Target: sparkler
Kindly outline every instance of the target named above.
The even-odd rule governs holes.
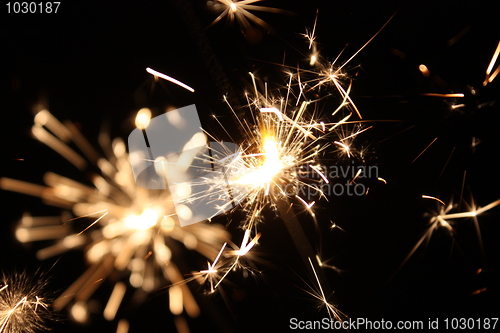
[[[246,267],[241,265],[241,260],[256,243],[260,236],[259,230],[267,207],[278,211],[289,231],[310,275],[323,293],[331,294],[322,266],[317,261],[311,262],[309,258],[317,256],[316,252],[310,244],[293,211],[303,209],[315,220],[312,197],[326,197],[320,187],[331,182],[325,174],[326,168],[320,164],[320,158],[331,145],[340,145],[347,158],[355,157],[354,139],[370,127],[364,128],[356,121],[347,122],[348,118],[355,117],[349,107],[362,118],[349,95],[352,82],[344,89],[344,79],[350,80],[347,74],[335,69],[335,62],[330,63],[318,58],[315,62],[318,69],[304,70],[299,69],[294,73],[286,67],[288,79],[285,88],[277,89],[269,88],[267,82],[262,82],[254,73],[249,73],[252,84],[251,88],[244,96],[246,101],[244,110],[235,110],[225,97],[224,99],[237,121],[242,132],[242,143],[232,137],[232,142],[238,142],[241,150],[227,157],[216,161],[224,171],[224,177],[205,179],[206,183],[210,186],[210,195],[217,197],[230,188],[233,202],[239,203],[246,216],[240,225],[244,232],[242,243],[236,250],[226,250],[222,248],[215,261],[208,264],[207,269],[196,272],[191,280],[196,278],[210,282],[211,293],[216,289],[232,270]],[[341,104],[331,110],[332,115],[340,118],[335,123],[322,118],[318,111],[318,103],[332,95],[328,87],[333,87],[341,95]],[[328,313],[332,319],[341,320],[344,315],[328,302]],[[325,97],[317,98],[320,91],[326,91]],[[227,212],[230,203],[219,209]],[[197,194],[186,201],[195,201]],[[309,195],[300,194],[306,188]],[[352,57],[341,66],[343,67],[350,61]],[[222,153],[214,150],[213,155]],[[329,69],[325,75],[326,65]],[[303,78],[313,77],[309,80]]]
[[[228,234],[220,225],[201,223],[181,228],[173,215],[173,202],[165,191],[148,190],[136,187],[124,142],[120,139],[114,139],[108,158],[99,155],[71,122],[61,123],[47,111],[43,110],[36,115],[32,131],[35,137],[55,150],[81,170],[90,162],[97,166],[100,173],[93,176],[93,187],[53,173],[48,173],[44,176],[47,187],[7,178],[0,179],[0,188],[40,197],[48,204],[70,210],[78,217],[69,219],[58,217],[39,217],[23,216],[15,233],[20,242],[55,240],[54,244],[37,252],[37,257],[42,260],[73,249],[84,248],[90,266],[87,271],[54,301],[54,309],[58,311],[71,304],[73,318],[84,322],[87,317],[86,302],[103,282],[114,273],[127,276],[131,286],[149,293],[164,285],[161,278],[174,284],[183,280],[182,274],[174,261],[175,256],[167,243],[174,241],[183,244],[186,249],[194,250],[209,258],[214,258],[223,242],[228,240]],[[199,309],[188,287],[183,285],[170,290],[170,308],[176,315],[185,312],[194,318],[198,315]],[[117,281],[104,310],[104,318],[113,320],[125,295],[126,287],[122,282]],[[81,230],[75,230],[75,223],[82,218],[91,218],[91,223]],[[86,155],[87,160],[70,147],[69,142],[74,144]],[[146,112],[138,112],[138,122],[143,123]]]
[[[118,139],[113,140],[112,149],[106,157],[100,156],[71,122],[61,123],[46,110],[37,113],[32,131],[36,138],[56,151],[81,171],[87,168],[89,163],[97,167],[99,174],[93,176],[93,187],[50,172],[44,177],[47,187],[2,177],[0,185],[3,189],[39,196],[50,204],[70,210],[78,217],[72,219],[24,217],[15,234],[20,241],[26,242],[55,239],[55,244],[38,252],[38,258],[43,259],[83,246],[91,267],[54,302],[54,308],[58,311],[72,303],[72,316],[79,321],[87,321],[86,303],[102,282],[114,272],[127,275],[130,285],[148,292],[155,290],[161,285],[156,275],[157,270],[172,285],[169,289],[171,313],[178,315],[185,311],[194,318],[199,310],[179,270],[174,263],[166,239],[173,239],[213,260],[206,269],[195,273],[194,277],[210,284],[210,293],[215,291],[231,271],[237,269],[252,270],[249,252],[257,243],[260,237],[259,227],[267,206],[277,210],[284,219],[304,260],[322,291],[330,291],[320,265],[307,259],[316,256],[291,209],[303,208],[314,218],[313,206],[315,201],[297,194],[303,187],[320,198],[325,196],[320,187],[310,185],[329,183],[318,158],[333,142],[344,149],[348,158],[352,157],[351,148],[352,140],[363,131],[358,127],[353,133],[343,129],[352,115],[352,111],[343,112],[344,107],[351,107],[362,118],[349,95],[352,81],[346,89],[342,81],[349,76],[341,71],[354,56],[335,70],[335,64],[318,59],[314,62],[318,70],[298,71],[290,76],[285,91],[262,89],[262,82],[251,72],[253,90],[245,94],[247,119],[239,119],[231,104],[225,99],[243,131],[242,151],[223,158],[212,158],[224,152],[211,150],[210,162],[225,169],[224,177],[203,179],[210,187],[209,195],[215,198],[230,187],[232,202],[218,209],[227,212],[229,204],[240,203],[247,217],[240,223],[245,235],[240,246],[233,245],[226,249],[227,233],[215,225],[197,224],[182,228],[176,223],[174,209],[167,191],[155,191],[136,188],[124,143]],[[334,87],[342,97],[342,103],[331,112],[333,116],[342,116],[338,122],[320,121],[316,104],[326,98],[308,97],[321,89],[327,90],[328,86]],[[126,285],[117,281],[104,309],[104,318],[113,321],[126,292]],[[136,118],[136,126],[144,130],[148,125],[150,113],[141,109]],[[194,92],[193,88],[173,78],[148,68],[148,72]],[[73,225],[79,218],[93,218],[92,222],[81,230],[75,231]],[[232,4],[229,10],[238,13],[250,9],[245,1],[234,8]],[[308,170],[312,171],[320,179],[303,179]],[[197,201],[199,193],[187,198],[186,202]],[[333,318],[339,319],[341,315],[333,314],[334,307],[328,307]],[[85,156],[78,154],[69,144],[74,144]],[[302,80],[311,74],[318,77],[310,80]]]
[[[203,184],[210,184],[210,191],[200,195],[216,198],[222,193],[230,192],[232,199],[226,206],[219,207],[221,212],[239,203],[246,216],[241,222],[243,233],[241,244],[229,242],[227,233],[217,226],[203,223],[181,228],[176,223],[172,204],[167,193],[135,188],[124,143],[120,140],[114,140],[112,150],[104,158],[92,148],[72,123],[61,123],[45,110],[36,115],[33,134],[81,170],[95,165],[100,173],[92,178],[92,187],[52,173],[45,175],[46,187],[3,177],[0,183],[1,188],[41,197],[46,203],[71,210],[76,218],[23,216],[15,235],[21,243],[55,239],[55,244],[38,252],[39,259],[47,258],[75,248],[83,248],[91,267],[54,304],[57,311],[69,304],[74,318],[84,322],[88,315],[87,302],[105,279],[120,280],[125,276],[133,287],[149,292],[168,284],[171,312],[176,315],[185,312],[195,317],[199,310],[185,282],[196,280],[208,288],[208,293],[215,293],[234,270],[252,273],[258,271],[252,263],[252,252],[262,237],[261,225],[267,209],[276,210],[285,223],[309,272],[312,283],[306,283],[311,290],[310,295],[319,300],[333,319],[342,320],[344,316],[330,298],[331,292],[323,272],[324,267],[334,268],[322,263],[298,222],[296,211],[307,212],[315,222],[318,199],[328,197],[321,189],[326,184],[333,183],[321,162],[321,156],[336,149],[339,159],[363,159],[366,152],[355,145],[355,139],[371,127],[361,126],[362,111],[355,104],[351,94],[353,82],[346,66],[364,46],[344,63],[339,63],[340,56],[329,62],[318,53],[315,20],[314,28],[306,33],[310,52],[308,69],[282,66],[287,78],[284,88],[275,88],[251,72],[252,87],[241,99],[246,99],[246,106],[240,110],[226,95],[225,100],[242,129],[242,138],[232,138],[242,149],[227,156],[230,149],[211,149],[211,156],[205,158],[224,170],[224,177],[202,179]],[[463,211],[449,204],[432,216],[426,230],[403,263],[440,227],[453,231],[453,221],[464,218],[472,219],[478,229],[477,216],[500,203],[496,201],[482,208],[473,208]],[[254,1],[221,1],[221,14],[212,24],[226,18],[239,23],[244,31],[255,24],[269,30],[269,26],[249,11],[266,7],[250,6]],[[193,273],[187,280],[175,263],[175,254],[169,245],[171,241],[180,242],[186,249],[196,249],[208,259],[207,266]],[[114,320],[128,290],[125,282],[117,281],[104,308],[104,318]],[[498,47],[487,70],[484,86],[491,84],[499,70],[494,68],[498,54]],[[462,93],[426,93],[428,97],[449,98],[464,98]],[[193,91],[190,86],[150,69],[150,73]],[[145,111],[138,113],[138,128],[146,127],[150,116]],[[337,94],[341,97],[339,105],[325,107],[321,102]],[[129,323],[120,320],[119,332],[126,331]],[[422,75],[429,75],[429,69],[421,64]],[[452,109],[463,108],[466,104],[453,104]],[[216,134],[206,132],[207,136],[217,141]],[[92,221],[80,228],[79,220]],[[356,182],[359,172],[349,179]],[[197,196],[190,196],[187,201],[197,200]],[[82,156],[74,150],[74,145],[82,152]],[[332,228],[343,229],[333,223]],[[310,194],[304,195],[303,188]],[[110,277],[117,274],[120,278]]]

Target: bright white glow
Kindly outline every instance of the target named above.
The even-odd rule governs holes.
[[[140,230],[146,230],[156,225],[159,217],[157,212],[153,209],[145,209],[141,215],[131,215],[125,218],[125,224],[128,228]]]
[[[236,183],[247,185],[256,184],[256,185],[269,183],[284,167],[279,155],[278,143],[274,137],[270,136],[266,136],[263,140],[263,148],[265,159],[263,164],[254,171],[247,174],[240,178]]]
[[[141,108],[138,112],[135,119],[135,123],[136,127],[142,130],[147,128],[150,122],[151,118],[151,112],[150,110],[146,108]]]

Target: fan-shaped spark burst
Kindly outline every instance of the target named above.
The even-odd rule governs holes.
[[[200,223],[181,228],[176,220],[173,203],[167,191],[144,189],[136,186],[125,145],[121,139],[114,139],[111,147],[102,147],[109,154],[105,157],[100,155],[88,142],[71,122],[61,123],[47,111],[43,110],[36,115],[33,130],[35,137],[55,150],[80,169],[86,168],[89,161],[96,166],[99,173],[94,175],[90,186],[54,173],[47,173],[44,178],[47,185],[43,186],[7,178],[0,179],[1,188],[40,197],[49,204],[72,211],[76,218],[69,219],[57,217],[36,217],[24,216],[17,227],[16,236],[22,242],[46,240],[55,240],[54,244],[37,252],[38,258],[43,259],[57,255],[76,248],[83,248],[90,268],[54,302],[54,309],[59,310],[72,303],[74,312],[81,315],[73,316],[84,321],[86,317],[85,303],[105,280],[116,273],[121,277],[127,276],[131,286],[149,292],[156,290],[168,281],[175,283],[182,281],[184,277],[173,261],[172,250],[168,242],[179,242],[188,250],[194,250],[210,259],[215,258],[221,245],[228,240],[228,234],[220,225]],[[171,304],[171,309],[184,309],[191,316],[197,316],[199,309],[189,289],[185,285],[179,287],[181,291]],[[125,295],[124,285],[117,283],[104,312],[105,318],[111,320],[115,317],[117,310]],[[91,223],[77,231],[75,224],[82,218],[91,219]],[[87,160],[70,147],[71,142],[85,154]],[[139,124],[148,113],[143,110],[138,115]],[[107,138],[104,134],[100,139],[106,143]]]
[[[253,4],[263,0],[217,0],[212,2],[212,6],[215,11],[220,12],[220,14],[211,24],[211,26],[215,24],[224,18],[226,18],[231,23],[235,21],[239,24],[243,32],[248,31],[251,27],[251,23],[255,24],[269,31],[273,30],[265,21],[249,11],[257,11],[277,13],[286,13],[287,11],[276,8],[255,5]]]

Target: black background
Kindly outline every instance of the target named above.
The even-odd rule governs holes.
[[[321,239],[310,232],[315,247],[341,271],[325,270],[340,309],[352,318],[423,320],[452,317],[498,317],[498,234],[500,227],[497,208],[479,216],[485,251],[482,257],[472,220],[460,220],[453,238],[442,229],[397,272],[397,268],[425,230],[426,222],[438,204],[420,198],[423,193],[459,203],[464,171],[468,170],[463,193],[467,203],[473,197],[481,207],[499,198],[498,153],[498,80],[483,88],[484,73],[499,40],[493,4],[485,3],[383,3],[320,1],[265,1],[261,5],[287,9],[297,15],[256,13],[273,27],[275,33],[260,32],[253,42],[244,38],[237,25],[227,25],[222,21],[198,36],[180,9],[185,1],[143,1],[133,4],[121,2],[63,1],[57,14],[8,14],[4,4],[0,26],[2,82],[1,117],[1,175],[42,184],[42,174],[50,170],[84,182],[87,174],[77,171],[57,154],[30,137],[33,111],[38,103],[44,104],[57,118],[73,120],[94,145],[101,126],[108,126],[114,136],[126,137],[132,129],[134,113],[146,105],[158,113],[166,108],[196,103],[205,128],[221,138],[224,134],[207,116],[215,112],[237,138],[237,131],[222,98],[224,88],[234,90],[236,100],[247,85],[249,70],[279,86],[285,81],[278,67],[270,63],[282,63],[285,54],[286,64],[307,68],[307,44],[299,34],[312,25],[318,8],[317,38],[322,56],[332,60],[348,44],[340,60],[346,61],[396,12],[389,25],[347,66],[355,78],[352,96],[365,119],[399,121],[373,123],[374,127],[356,142],[370,151],[367,164],[379,166],[379,175],[389,183],[372,182],[369,195],[361,198],[332,197],[316,205]],[[282,222],[271,215],[262,228],[263,237],[255,251],[262,274],[245,279],[236,274],[228,279],[234,283],[224,288],[225,295],[197,296],[203,310],[200,318],[188,320],[193,331],[287,331],[291,316],[304,320],[319,319],[328,315],[311,296],[302,290],[312,283]],[[13,239],[14,225],[25,210],[35,215],[59,214],[59,210],[44,206],[39,199],[1,191],[0,265],[3,271],[35,271],[39,266],[50,278],[49,291],[56,296],[84,271],[83,259],[77,251],[40,263],[33,258],[37,243],[24,248]],[[174,328],[165,293],[160,291],[140,305],[126,304],[119,314],[131,320],[131,331],[165,332]],[[62,313],[51,325],[56,332],[113,332],[116,323],[107,323],[97,313],[86,327],[76,326]],[[196,88],[195,95],[168,83],[154,84],[145,67],[158,69]],[[215,18],[203,1],[192,1],[193,18],[203,29]],[[450,111],[450,99],[419,96],[426,92],[443,93],[464,92],[466,108]],[[228,81],[223,83],[213,77],[214,69],[207,65],[207,54],[216,56]],[[233,221],[230,227],[236,242],[241,238],[236,213],[217,222]],[[96,294],[97,300],[105,300],[111,286],[105,284]],[[197,257],[186,265],[188,269],[199,269],[205,263]],[[410,163],[437,136],[437,142],[414,163]],[[417,69],[423,63],[431,70],[427,79]],[[308,215],[299,215],[302,224],[311,225]],[[331,220],[346,231],[328,229]],[[472,136],[482,141],[475,149],[471,148]],[[211,50],[196,43],[199,38],[211,46]],[[463,31],[462,37],[452,44],[448,42]],[[475,290],[487,288],[482,294],[472,295]]]

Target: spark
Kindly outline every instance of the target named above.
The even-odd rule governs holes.
[[[316,13],[316,15],[312,31],[310,32],[306,30],[306,32],[304,35],[309,42],[309,50],[313,50],[311,52],[309,66],[314,66],[318,60],[319,58],[319,51],[317,50],[316,39],[316,28],[319,11],[319,8]]]
[[[482,251],[482,239],[477,218],[480,215],[499,205],[500,205],[500,199],[493,202],[481,208],[475,208],[475,204],[473,202],[469,211],[454,213],[449,213],[454,207],[453,203],[447,205],[441,200],[431,196],[423,195],[422,198],[432,199],[438,202],[442,205],[439,209],[439,212],[435,214],[430,218],[428,226],[426,230],[416,243],[400,265],[399,269],[405,264],[421,245],[425,240],[429,241],[434,231],[440,228],[443,228],[447,230],[451,233],[455,230],[452,224],[449,220],[472,218],[473,220]]]
[[[315,201],[311,202],[312,203],[307,203],[305,200],[300,197],[301,196],[296,195],[295,197],[300,200],[309,211],[311,208],[315,203]],[[313,212],[312,214],[314,214]]]
[[[355,183],[355,181],[360,175],[362,171],[363,170],[359,169],[358,170],[353,178],[350,183]]]
[[[422,195],[422,198],[427,199],[432,199],[437,201],[443,205],[444,206],[446,205],[443,201],[438,198],[431,196],[426,195]]]
[[[319,168],[313,165],[310,165],[311,168],[322,178],[325,182],[326,183],[328,184],[329,182],[328,178],[323,174]]]
[[[263,112],[270,112],[276,114],[280,121],[283,121],[284,119],[282,113],[276,108],[261,108],[260,111]]]
[[[253,3],[259,2],[263,0],[217,0],[212,7],[217,11],[222,13],[209,25],[212,26],[221,20],[226,17],[229,22],[237,21],[242,28],[243,32],[247,32],[251,27],[251,22],[269,31],[273,30],[266,22],[250,12],[251,10],[256,11],[279,13],[290,13],[287,11],[276,8],[253,5]]]
[[[30,277],[25,273],[22,274],[8,275],[3,275],[2,282],[0,282],[0,333],[19,333],[24,332],[33,333],[48,330],[47,323],[51,316],[49,300],[41,296],[45,294],[46,283],[35,280],[35,277]]]
[[[348,157],[352,156],[351,155],[349,146],[343,143],[338,141],[334,141],[334,143],[338,145],[344,150]]]
[[[428,67],[423,64],[420,64],[422,65],[418,65],[420,66],[418,67],[424,77],[428,77],[430,76],[430,72],[428,68]]]
[[[208,263],[208,268],[209,269],[200,271],[201,274],[206,274],[207,278],[210,276],[214,276],[213,275],[218,273],[218,268],[216,268],[216,264],[217,265],[222,254],[227,244],[225,242],[212,264]],[[215,290],[214,284],[214,280],[210,278],[210,290],[212,294]]]
[[[250,237],[250,230],[246,230],[240,246],[239,248],[224,252],[226,257],[226,261],[219,261],[225,247],[225,244],[212,264],[208,264],[208,269],[198,272],[201,274],[205,274],[205,282],[208,278],[210,282],[210,292],[213,293],[225,279],[231,271],[233,271],[236,267],[247,268],[240,263],[241,258],[247,255],[250,250],[256,245],[261,235],[259,232],[248,244]],[[220,271],[222,275],[218,275]]]
[[[308,260],[314,275],[315,280],[317,288],[311,288],[314,292],[306,291],[306,292],[321,302],[321,306],[324,306],[326,309],[330,319],[340,321],[344,321],[347,316],[340,311],[337,307],[329,302],[325,294],[323,289],[322,284],[319,278],[316,270],[310,257],[308,257]],[[321,267],[321,261],[319,261],[319,257],[316,256],[316,258]]]
[[[428,146],[420,153],[419,154],[411,163],[412,164],[423,154],[431,147],[438,138],[436,138],[438,137],[434,138]]]
[[[467,106],[464,104],[455,104],[457,105],[452,105],[451,107],[453,110]]]
[[[319,255],[316,255],[316,259],[319,266],[319,267],[324,268],[328,268],[333,270],[339,273],[343,272],[342,271],[342,270],[336,267],[337,266],[329,265],[327,264],[328,260],[324,261],[322,261]],[[343,229],[337,226],[334,227],[336,227],[343,231],[344,231]]]
[[[250,235],[250,231],[246,230],[240,247],[239,249],[231,252],[229,253],[238,256],[242,256],[246,255],[249,251],[257,242],[261,235],[260,233],[255,236],[249,244],[248,242]]]
[[[482,208],[474,209],[468,212],[457,213],[451,214],[442,214],[438,215],[438,217],[444,220],[451,219],[464,218],[471,217],[475,217],[495,207],[500,204],[500,199],[489,204]]]
[[[186,84],[178,80],[167,75],[152,69],[148,67],[146,70],[149,73],[155,76],[163,79],[173,83],[191,92],[194,92],[195,90]]]
[[[352,99],[350,95],[350,91],[352,86],[352,81],[350,79],[346,89],[344,82],[341,82],[349,77],[343,70],[355,57],[375,39],[393,18],[395,14],[393,14],[371,38],[345,61],[339,66],[336,65],[337,60],[339,59],[344,50],[342,50],[334,61],[330,62],[320,59],[318,50],[317,52],[315,30],[318,13],[317,11],[314,27],[311,33],[307,32],[303,34],[309,42],[309,49],[313,49],[310,58],[310,66],[315,66],[318,70],[308,70],[303,72],[307,74],[312,74],[312,78],[304,82],[305,85],[311,85],[308,88],[309,91],[328,85],[334,86],[344,99],[344,100],[332,114],[333,115],[343,107],[346,106],[350,107],[361,120],[362,118],[361,113]],[[302,94],[302,84],[298,83]],[[300,77],[300,72],[298,71],[297,76]]]
[[[500,65],[497,67],[493,73],[491,73],[500,53],[500,40],[490,62],[488,66],[486,72],[486,76],[482,86],[486,86],[487,84],[492,82],[499,73],[500,71]]]
[[[450,93],[446,94],[434,93],[423,93],[420,95],[425,96],[435,97],[450,98],[461,98],[465,96],[463,93]]]

